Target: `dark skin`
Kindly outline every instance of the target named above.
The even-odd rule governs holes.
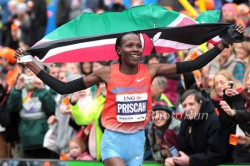
[[[131,33],[124,35],[121,41],[121,46],[118,47],[116,51],[120,55],[121,59],[120,72],[126,75],[133,75],[138,73],[138,64],[143,51],[142,47],[141,42],[138,36],[132,33]],[[110,78],[110,69],[112,69],[108,66],[106,67],[102,67],[102,68],[95,71],[89,75],[83,78],[86,88],[91,87],[91,86],[101,82],[105,82],[105,84],[107,84]],[[151,64],[147,66],[149,72],[152,79],[157,76],[164,76],[169,75],[176,74],[176,64]],[[125,161],[121,158],[117,157],[112,157],[103,161],[106,166],[126,166],[126,165]],[[37,75],[41,70],[34,62],[28,62],[22,64],[26,66]],[[19,58],[23,57],[22,50],[20,50],[20,49],[16,51],[15,58]],[[219,49],[223,50],[225,48],[220,42],[218,45]],[[241,34],[244,30],[240,27],[236,27]]]
[[[138,66],[139,60],[142,55],[142,48],[141,43],[138,36],[134,34],[131,33],[131,34],[124,35],[121,43],[121,47],[118,47],[117,52],[117,53],[121,55],[122,64],[120,66],[120,72],[124,74],[131,75],[136,74],[138,71]],[[83,78],[86,88],[90,87],[100,82],[104,82],[107,84],[108,81],[110,77],[110,68],[111,67],[107,66],[100,69],[99,69],[87,76]],[[151,64],[149,65],[148,66],[148,70],[152,79],[157,76],[164,76],[169,75],[176,74],[176,64]],[[30,68],[35,74],[39,73],[41,69],[33,62],[28,62],[23,64]],[[22,54],[22,50],[17,50],[15,54],[16,58],[20,58],[25,55]],[[221,50],[225,48],[224,47],[220,42],[218,45]],[[136,57],[132,57],[132,55],[136,55]]]
[[[124,74],[131,75],[136,74],[138,71],[138,65],[140,58],[142,55],[142,48],[141,43],[138,36],[134,34],[131,33],[124,36],[121,43],[122,47],[118,47],[117,51],[121,56],[122,63],[120,66],[120,72]],[[87,76],[83,78],[86,88],[90,87],[100,82],[104,82],[107,84],[108,81],[110,77],[110,68],[111,67],[107,66],[100,69],[99,69]],[[176,74],[176,65],[174,64],[150,64],[152,65],[148,65],[148,68],[151,78],[153,78],[157,76],[163,76],[172,74]],[[22,63],[32,70],[35,74],[39,73],[41,69],[33,62],[29,62],[25,63]],[[17,50],[15,54],[17,58],[19,58],[23,56],[21,50]],[[132,55],[136,55],[136,57],[132,57]]]

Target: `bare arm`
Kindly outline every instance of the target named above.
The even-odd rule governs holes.
[[[107,84],[110,77],[110,67],[108,66],[104,66],[106,67],[103,67],[95,71],[89,75],[83,78],[84,82],[86,87],[91,87],[91,86],[96,84],[100,82],[105,82],[103,83]]]

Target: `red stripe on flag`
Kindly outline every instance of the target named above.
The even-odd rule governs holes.
[[[167,47],[160,46],[156,46],[156,48],[155,46],[156,52],[164,53],[175,52],[180,51],[178,49]]]
[[[49,63],[56,62],[60,63],[69,62],[90,62],[107,60],[114,60],[118,59],[118,56],[114,48],[115,46],[111,44],[111,45],[98,46],[86,48],[82,48],[73,50],[67,51],[60,53],[54,55],[45,59],[44,63]],[[156,46],[155,48],[157,53],[171,52],[175,52],[179,50],[178,49],[170,48],[171,47]],[[148,49],[145,49],[148,51],[143,51],[143,56],[146,56],[151,54],[151,50],[152,48]],[[94,56],[87,56],[89,55],[96,55]]]
[[[181,22],[176,25],[176,27],[183,26],[191,25],[196,24],[198,23],[193,20],[186,17],[184,17],[181,21]]]
[[[220,44],[218,43],[221,41],[216,41],[212,39],[211,39],[207,42],[210,43],[214,45]]]
[[[53,56],[47,58],[44,62],[47,63],[56,62],[60,63],[67,62],[86,62],[101,61],[109,59],[109,60],[113,60],[118,59],[118,56],[115,50],[115,45],[113,44],[109,44],[111,45],[105,45],[92,47],[76,49],[67,51],[60,53],[56,54]],[[94,56],[88,56],[90,55],[96,55]]]
[[[151,54],[154,47],[154,46],[151,39],[149,38],[147,34],[143,33],[142,36],[143,34],[143,39],[144,43],[143,44],[144,46],[143,51],[143,55],[150,55]]]

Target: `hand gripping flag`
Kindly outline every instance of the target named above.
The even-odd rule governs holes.
[[[32,47],[28,52],[38,60],[45,63],[56,62],[78,62],[97,61],[118,59],[115,49],[115,42],[118,35],[123,32],[135,31],[141,39],[143,46],[143,55],[149,55],[153,53],[172,52],[184,49],[192,48],[209,40],[224,32],[230,26],[227,24],[215,24],[219,18],[219,11],[211,11],[201,14],[197,19],[197,21],[176,12],[168,10],[155,4],[135,7],[123,12],[108,12],[101,14],[94,14],[84,13],[75,19],[58,28],[46,36]],[[200,22],[208,22],[211,24],[197,24]]]

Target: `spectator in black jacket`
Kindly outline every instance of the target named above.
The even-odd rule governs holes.
[[[181,100],[185,113],[185,117],[181,124],[179,136],[179,149],[180,157],[176,157],[168,158],[165,161],[166,165],[171,166],[177,164],[177,165],[208,166],[214,166],[221,163],[225,161],[226,155],[227,157],[228,141],[226,135],[221,129],[218,117],[214,112],[215,107],[209,99],[202,97],[202,93],[193,89],[187,91],[182,95]]]

